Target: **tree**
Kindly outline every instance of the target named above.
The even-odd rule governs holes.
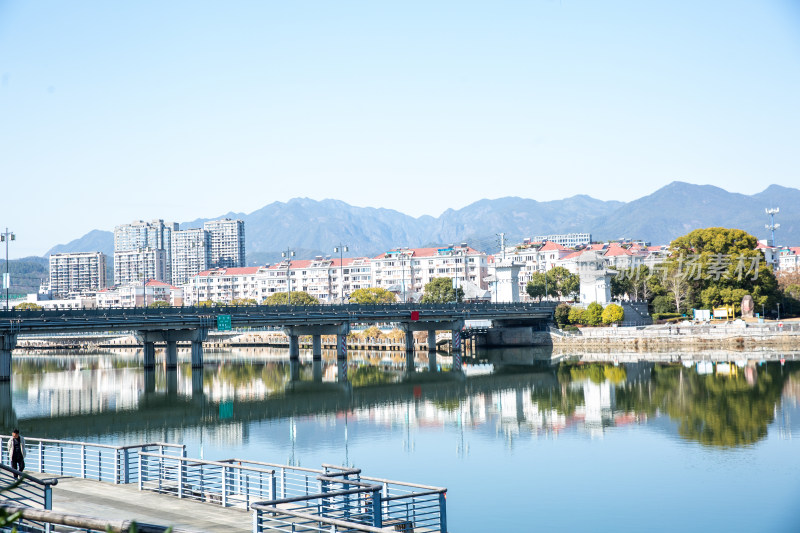
[[[254,299],[250,298],[238,298],[232,300],[230,305],[235,306],[256,306],[258,302]]]
[[[653,298],[652,304],[653,312],[657,314],[673,313],[676,312],[673,299],[667,295],[660,295]]]
[[[677,313],[681,313],[682,304],[689,299],[690,292],[691,288],[684,274],[674,267],[665,277],[663,281],[663,285],[667,291],[671,298]]]
[[[14,307],[15,310],[41,310],[44,308],[43,307],[35,303],[29,302],[24,302],[19,304]]]
[[[672,253],[666,263],[668,278],[677,276],[673,273],[678,272],[686,283],[685,287],[674,280],[667,280],[665,284],[676,299],[676,308],[681,312],[682,302],[687,307],[730,305],[739,310],[742,296],[750,293],[756,306],[774,307],[780,296],[776,278],[760,251],[756,249],[758,242],[755,237],[742,230],[716,227],[695,230],[671,243]],[[679,301],[679,292],[683,293],[683,301]]]
[[[603,324],[617,324],[623,321],[624,317],[624,309],[620,305],[611,303],[604,308],[601,316]]]
[[[446,277],[433,278],[424,287],[421,303],[447,303],[459,301],[463,299],[464,292],[462,288],[455,289],[453,286],[453,279]]]
[[[286,292],[274,293],[264,300],[264,304],[269,305],[288,305],[288,304],[300,306],[318,305],[319,301],[314,297],[304,291],[291,292],[291,299]]]
[[[554,314],[554,319],[558,327],[562,328],[569,323],[569,315],[572,308],[568,304],[564,303],[559,303],[555,309]]]
[[[146,307],[151,308],[162,308],[171,307],[171,303],[163,300],[156,300],[151,303]]]
[[[557,266],[546,272],[548,283],[548,290],[550,284],[554,285],[556,294],[561,298],[569,297],[578,294],[580,287],[580,281],[579,276],[570,272],[565,267]]]
[[[196,306],[201,307],[211,307],[215,304],[210,300],[204,300],[196,302]]]
[[[535,272],[531,276],[531,280],[526,285],[526,293],[532,298],[540,300],[546,296],[554,297],[558,294],[556,286],[549,282],[549,278],[546,280],[546,273]]]
[[[592,302],[587,306],[586,311],[586,324],[590,326],[596,326],[601,324],[602,320],[603,306],[596,302]]]
[[[394,294],[384,288],[363,288],[355,290],[350,296],[350,303],[371,305],[380,304],[388,304],[397,302]]]

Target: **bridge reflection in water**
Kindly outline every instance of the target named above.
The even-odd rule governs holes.
[[[621,363],[603,362],[551,365],[554,356],[548,348],[493,350],[465,360],[465,372],[449,372],[449,357],[418,353],[411,372],[403,353],[351,352],[347,383],[338,381],[335,354],[320,361],[289,361],[285,350],[260,349],[210,353],[204,369],[191,369],[187,361],[172,369],[143,370],[136,352],[90,356],[15,357],[13,382],[0,383],[0,413],[5,431],[18,426],[24,433],[46,438],[137,438],[141,435],[216,428],[241,435],[252,422],[345,413],[355,416],[368,411],[371,418],[392,420],[402,411],[407,424],[459,424],[475,432],[484,429],[512,441],[520,433],[547,434],[576,429],[595,435],[617,426],[644,423],[666,412],[681,437],[709,445],[734,446],[751,444],[765,437],[784,396],[799,399],[798,367],[795,361],[763,363],[753,360],[735,365],[723,363],[702,368],[694,364],[639,362]],[[787,356],[773,353],[775,360]]]

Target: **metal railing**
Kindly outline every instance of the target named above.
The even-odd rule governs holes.
[[[52,486],[57,484],[57,480],[51,479],[43,480],[16,470],[0,463],[0,485],[3,489],[0,498],[6,501],[28,507],[44,509],[52,509]]]
[[[139,464],[138,457],[141,452],[156,450],[162,454],[185,456],[185,445],[166,443],[151,443],[123,446],[116,446],[83,442],[49,439],[25,438],[26,460],[28,469],[39,472],[116,483],[133,483],[139,481]],[[10,436],[0,434],[0,462],[9,462],[6,444]]]

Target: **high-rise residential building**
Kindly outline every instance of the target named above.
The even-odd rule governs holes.
[[[211,243],[209,231],[199,228],[176,231],[172,233],[172,285],[182,285],[187,283],[191,277],[209,268],[209,258]]]
[[[49,285],[54,297],[64,297],[71,293],[84,293],[96,291],[106,287],[106,256],[100,252],[74,252],[52,254],[49,259]]]
[[[204,223],[204,228],[210,235],[209,268],[229,268],[244,267],[246,263],[245,252],[245,239],[244,220],[221,219]]]
[[[141,276],[149,272],[154,272],[158,281],[171,282],[172,233],[178,230],[178,223],[167,223],[159,219],[150,221],[137,221],[115,227],[114,234],[114,277],[115,284],[123,284],[142,280]],[[151,262],[147,264],[134,264],[138,260]],[[118,268],[118,263],[125,265]]]
[[[114,251],[114,273],[116,285],[125,285],[133,283],[140,283],[155,279],[159,281],[167,280],[168,262],[165,250],[161,249],[146,248],[136,250]]]

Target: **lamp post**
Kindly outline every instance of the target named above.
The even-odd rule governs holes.
[[[7,227],[6,227],[4,232],[0,236],[0,242],[5,242],[5,265],[6,269],[3,284],[6,290],[6,310],[9,310],[9,292],[10,286],[9,263],[9,240],[15,240],[15,234],[9,231]]]
[[[336,247],[334,248],[334,252],[340,254],[340,293],[341,303],[344,303],[344,287],[343,264],[343,253],[349,251],[348,245],[342,244],[341,243]]]
[[[288,248],[285,252],[282,252],[282,257],[286,258],[287,264],[287,297],[288,305],[291,305],[291,292],[290,271],[291,257],[295,257],[295,251]]]

